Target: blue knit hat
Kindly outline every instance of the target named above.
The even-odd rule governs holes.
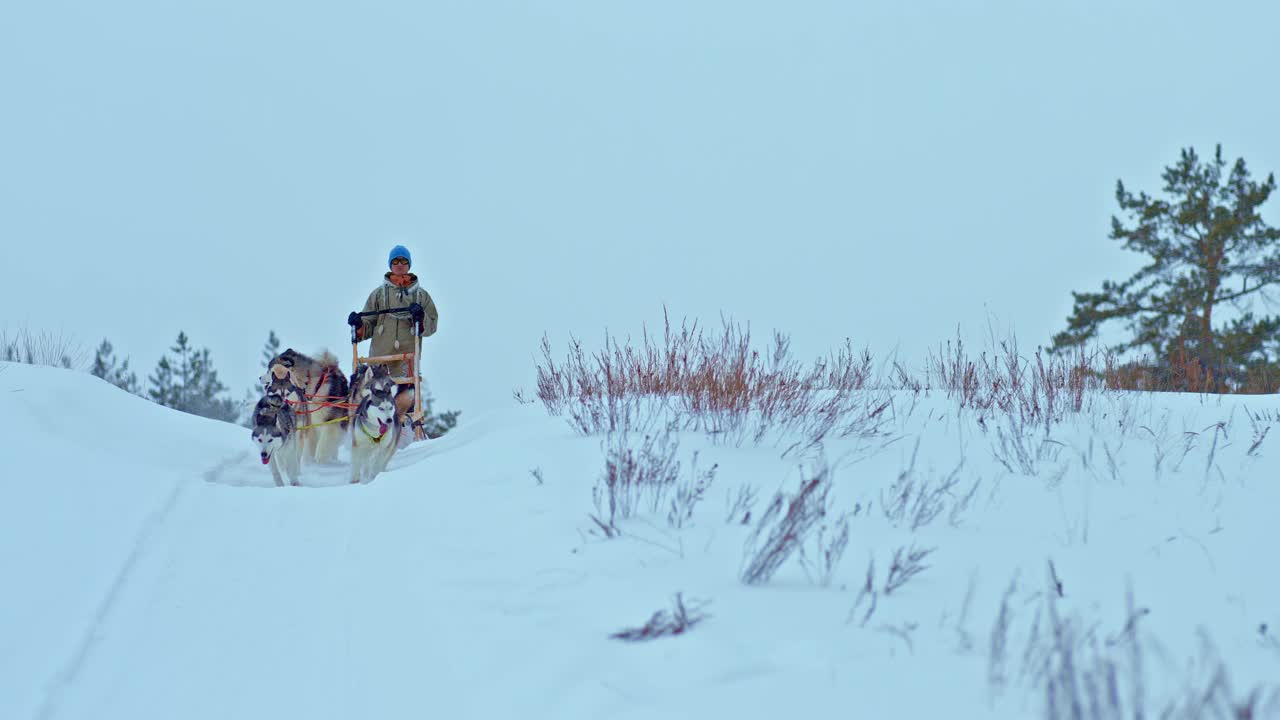
[[[395,245],[390,251],[388,257],[388,266],[390,267],[393,260],[397,258],[403,258],[409,261],[411,267],[412,263],[410,251],[402,245]]]

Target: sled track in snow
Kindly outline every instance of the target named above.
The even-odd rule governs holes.
[[[143,555],[153,535],[171,514],[189,484],[179,479],[162,503],[148,515],[135,538],[129,553],[121,565],[84,631],[76,648],[63,667],[49,682],[44,698],[35,716],[39,720],[47,720],[56,716],[57,704],[61,696],[75,681],[83,670],[102,632],[103,627],[128,583],[139,560]]]
[[[243,451],[227,457],[203,473],[203,479],[208,483],[232,487],[261,488],[275,488],[274,482],[268,469],[260,464],[257,452]],[[345,444],[339,450],[338,461],[333,463],[317,464],[304,460],[302,464],[301,488],[290,489],[313,489],[349,486],[350,476],[349,449]],[[439,439],[404,443],[400,446],[387,469],[391,472],[415,465],[439,454],[466,444],[474,438],[453,438],[452,434]]]

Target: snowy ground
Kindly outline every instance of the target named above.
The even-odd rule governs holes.
[[[811,458],[780,457],[782,446],[721,446],[694,432],[680,435],[679,459],[718,470],[689,527],[672,529],[663,510],[621,523],[622,537],[607,539],[594,532],[592,490],[604,467],[601,437],[581,437],[536,404],[470,419],[444,438],[407,446],[373,485],[348,487],[343,466],[306,468],[308,488],[277,488],[251,451],[247,429],[168,411],[83,373],[0,363],[0,451],[4,457],[0,496],[0,718],[405,718],[438,717],[655,718],[852,716],[867,717],[1041,717],[1052,666],[1061,669],[1050,618],[1068,635],[1078,678],[1110,666],[1124,708],[1188,707],[1190,694],[1243,701],[1254,687],[1257,717],[1280,717],[1280,528],[1280,438],[1261,435],[1280,415],[1275,397],[1093,396],[1089,411],[1051,429],[1047,444],[1027,433],[1028,463],[1018,463],[1014,428],[958,409],[947,398],[897,394],[884,435],[828,443],[835,511],[851,513],[849,546],[827,585],[793,558],[764,586],[745,586],[739,579],[749,527],[728,516],[730,500],[744,485],[757,489],[757,517],[777,489],[794,493]],[[709,617],[683,635],[630,644],[608,637],[668,608],[676,592]],[[954,479],[936,518],[912,530],[911,511],[890,517],[894,484],[937,485]],[[925,570],[889,595],[881,591],[895,549],[930,549]],[[873,560],[876,607],[857,597]],[[1108,674],[1093,676],[1105,698]]]

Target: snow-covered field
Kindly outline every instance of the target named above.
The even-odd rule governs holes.
[[[1051,695],[1068,711],[1077,699],[1081,717],[1111,717],[1109,707],[1156,718],[1167,708],[1212,717],[1252,698],[1254,717],[1280,717],[1280,438],[1265,433],[1280,421],[1280,401],[1273,397],[1114,394],[1089,396],[1087,410],[1049,429],[1011,427],[1005,418],[962,411],[944,396],[896,391],[879,433],[828,441],[823,455],[833,478],[824,544],[847,517],[848,545],[826,582],[817,530],[768,582],[748,586],[740,579],[753,526],[778,490],[789,496],[820,467],[814,453],[781,455],[787,444],[716,443],[701,433],[677,433],[682,484],[715,467],[712,483],[679,530],[667,518],[674,492],[619,524],[620,537],[600,533],[592,494],[606,466],[603,437],[582,437],[537,403],[470,418],[445,437],[405,447],[372,485],[348,486],[344,467],[306,467],[308,488],[275,488],[242,428],[169,411],[80,372],[0,363],[0,588],[0,718],[529,718],[1040,717]],[[631,643],[609,637],[671,608],[675,594],[703,620],[679,635]],[[912,578],[890,568],[899,557],[928,550]],[[744,487],[755,488],[751,523],[735,500]]]

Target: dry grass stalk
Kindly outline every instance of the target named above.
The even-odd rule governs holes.
[[[20,329],[11,337],[6,333],[0,333],[0,360],[25,364],[58,367],[70,369],[85,369],[88,363],[89,354],[85,349],[66,336],[53,334],[46,331],[35,333],[24,327]]]

